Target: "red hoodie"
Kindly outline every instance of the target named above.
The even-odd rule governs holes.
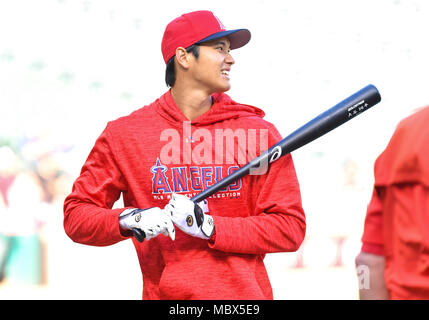
[[[372,198],[368,206],[362,241],[362,251],[385,256],[385,281],[391,299],[429,299],[429,239],[428,235],[429,217],[428,213],[429,201],[429,150],[427,146],[429,141],[429,107],[425,107],[402,120],[399,124],[383,153],[377,158],[374,168],[374,188]]]
[[[264,112],[256,107],[236,103],[225,94],[214,94],[212,108],[189,124],[177,106],[168,91],[155,102],[132,113],[109,123],[97,141],[73,186],[72,193],[66,198],[64,206],[64,228],[69,237],[76,242],[98,246],[111,245],[126,238],[120,234],[117,215],[125,209],[110,209],[122,193],[125,207],[145,208],[158,206],[162,208],[168,203],[172,192],[194,195],[243,165],[243,154],[253,157],[280,140],[281,136],[273,125],[262,119]],[[266,253],[274,252],[297,251],[305,235],[305,217],[301,203],[300,191],[291,155],[286,155],[272,164],[264,175],[248,175],[208,199],[209,210],[215,221],[215,236],[210,242],[187,235],[176,228],[176,241],[162,235],[141,244],[133,239],[143,276],[143,299],[273,299],[272,290],[263,260]],[[232,132],[238,134],[233,146],[219,142],[219,135]],[[261,138],[267,132],[267,141]],[[241,139],[243,131],[246,135],[245,140]]]

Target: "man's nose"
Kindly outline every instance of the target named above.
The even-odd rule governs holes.
[[[231,65],[232,65],[236,62],[235,61],[231,54],[229,52],[226,57],[225,62]]]

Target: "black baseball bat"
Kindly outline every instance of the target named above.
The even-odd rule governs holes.
[[[315,140],[367,110],[382,100],[378,90],[375,86],[370,84],[358,91],[352,95],[313,119],[280,141],[258,157],[228,176],[191,198],[193,202],[197,203],[207,198],[230,184],[247,175],[253,170],[257,170],[262,165],[268,165],[283,156]]]
[[[302,126],[270,148],[262,154],[251,161],[228,176],[191,198],[193,202],[197,203],[209,197],[230,184],[247,175],[253,170],[257,170],[263,165],[268,165],[282,157],[315,140],[367,110],[381,101],[381,97],[378,90],[375,86],[370,84],[355,93],[321,114]],[[139,241],[143,241],[144,237],[138,229],[133,230],[135,236]]]

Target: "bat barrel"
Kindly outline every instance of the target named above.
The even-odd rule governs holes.
[[[271,148],[269,152],[278,145],[282,148],[282,154],[286,154],[291,152],[320,137],[362,113],[381,101],[381,97],[376,87],[370,84],[313,119],[295,131],[277,144]]]

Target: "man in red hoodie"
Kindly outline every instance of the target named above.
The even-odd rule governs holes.
[[[375,180],[373,194],[367,210],[362,241],[362,250],[356,258],[356,263],[360,284],[360,299],[429,299],[429,210],[429,147],[429,107],[425,107],[400,122],[386,148],[375,162],[374,173]]]
[[[305,217],[301,202],[300,189],[291,155],[286,155],[258,174],[246,176],[212,196],[197,207],[188,199],[226,176],[282,138],[274,126],[263,119],[264,112],[256,107],[237,103],[224,93],[230,89],[230,70],[235,62],[229,51],[244,46],[250,39],[250,32],[246,29],[227,30],[211,11],[197,11],[182,15],[168,24],[164,33],[161,49],[167,66],[166,83],[172,88],[154,102],[126,116],[110,122],[97,140],[64,206],[64,227],[68,236],[76,242],[98,246],[110,245],[132,237],[131,230],[138,229],[145,238],[142,243],[133,238],[143,276],[143,299],[273,299],[273,293],[263,260],[266,253],[296,251],[302,243],[305,233]],[[125,208],[111,209],[122,193]]]

